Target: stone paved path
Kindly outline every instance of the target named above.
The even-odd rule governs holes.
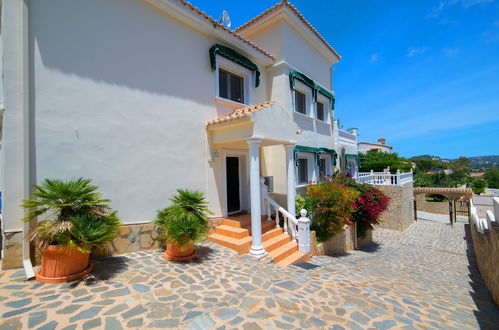
[[[398,328],[412,329],[433,328],[450,329],[499,328],[499,311],[492,303],[476,270],[476,265],[465,240],[465,225],[457,224],[455,228],[443,224],[420,221],[403,233],[387,230],[375,231],[375,243],[363,251],[356,251],[341,257],[315,257],[310,263],[284,268],[256,262],[248,257],[235,255],[232,251],[207,242],[202,244],[201,257],[198,261],[185,264],[169,262],[163,259],[160,251],[133,253],[118,257],[95,260],[94,275],[83,281],[67,284],[43,284],[24,280],[22,270],[0,272],[0,329],[23,329],[158,328],[222,329],[241,328],[247,329],[272,328],[329,328],[333,329]]]

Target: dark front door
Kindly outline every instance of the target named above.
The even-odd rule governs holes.
[[[240,210],[240,197],[239,166],[239,157],[226,157],[226,167],[227,197],[227,201],[228,213],[239,212]]]

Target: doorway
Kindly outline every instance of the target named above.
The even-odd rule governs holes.
[[[226,180],[227,202],[227,213],[230,214],[236,213],[241,211],[241,193],[240,170],[240,157],[228,156],[226,158]]]

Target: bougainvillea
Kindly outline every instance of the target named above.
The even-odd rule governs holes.
[[[389,198],[381,191],[372,185],[366,184],[360,184],[354,181],[350,176],[344,175],[337,175],[334,180],[355,189],[359,192],[359,196],[355,203],[355,212],[353,212],[351,220],[357,223],[357,237],[365,237],[368,231],[374,229],[374,227],[380,223],[380,216],[382,212],[386,210],[389,204]]]
[[[352,188],[345,184],[336,180],[324,180],[323,182],[307,185],[306,197],[304,203],[304,207],[310,211],[310,216],[312,220],[311,229],[316,232],[317,241],[324,241],[342,231],[345,225],[350,224],[352,215],[357,207],[357,201],[359,193],[356,189]]]

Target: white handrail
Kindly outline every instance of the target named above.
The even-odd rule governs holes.
[[[271,221],[270,214],[271,214],[270,205],[274,208],[275,216],[276,228],[280,228],[280,213],[283,218],[283,230],[284,234],[290,235],[293,243],[298,243],[298,247],[301,252],[308,253],[310,252],[310,219],[306,218],[307,212],[306,210],[301,210],[300,213],[301,217],[298,219],[281,206],[269,195],[268,190],[262,180],[261,189],[264,203],[267,203],[267,220]]]
[[[372,171],[370,172],[359,172],[357,182],[362,183],[366,183],[376,185],[401,185],[413,181],[413,175],[412,171],[410,172],[400,173],[398,170],[396,174],[392,174],[388,172],[376,172]]]

